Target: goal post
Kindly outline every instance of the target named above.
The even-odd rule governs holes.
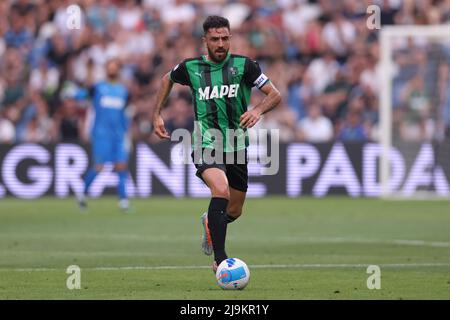
[[[424,198],[449,197],[448,176],[450,169],[450,146],[448,134],[449,118],[448,114],[450,107],[450,25],[416,26],[398,25],[382,27],[380,31],[380,69],[379,124],[380,161],[379,165],[380,197],[385,198]],[[404,176],[393,182],[396,168],[393,159],[395,154],[401,154],[403,165],[406,169]],[[422,165],[416,162],[423,161]],[[419,176],[410,178],[415,174]]]

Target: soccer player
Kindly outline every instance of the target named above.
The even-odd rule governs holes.
[[[107,61],[106,68],[107,80],[99,82],[92,87],[89,94],[92,101],[94,116],[92,129],[90,134],[94,167],[90,168],[85,176],[84,183],[84,192],[80,195],[78,200],[79,204],[82,209],[86,208],[86,197],[89,188],[97,175],[103,168],[105,163],[109,162],[114,164],[114,169],[118,175],[119,181],[118,185],[119,207],[126,212],[129,208],[129,203],[126,190],[128,151],[126,140],[129,123],[128,117],[125,112],[128,104],[129,96],[127,88],[122,84],[118,82],[120,74],[121,66],[119,59],[114,58]]]
[[[172,88],[173,83],[189,86],[193,96],[196,125],[194,131],[193,152],[192,156],[197,170],[197,176],[204,181],[211,191],[211,198],[208,211],[203,214],[201,219],[204,231],[202,249],[206,255],[214,254],[213,271],[216,271],[218,265],[227,258],[225,243],[227,224],[237,219],[241,214],[246,195],[248,184],[247,158],[248,136],[246,131],[257,123],[261,115],[274,108],[281,100],[280,94],[256,62],[247,57],[229,53],[231,38],[229,20],[218,16],[210,16],[204,21],[203,28],[204,32],[203,41],[207,51],[206,55],[184,60],[162,78],[162,84],[158,92],[156,106],[154,112],[153,123],[155,134],[162,139],[170,138],[160,114],[161,109]],[[254,85],[266,95],[253,109],[247,110],[251,92]],[[216,155],[223,152],[223,159],[229,159],[228,156],[231,152],[232,163],[205,161],[205,155]],[[215,131],[222,134],[223,144],[217,142],[210,133]],[[231,130],[237,132],[236,139],[227,139]],[[238,161],[242,155],[245,161]],[[201,149],[200,156],[195,152]],[[196,137],[201,137],[200,143]]]

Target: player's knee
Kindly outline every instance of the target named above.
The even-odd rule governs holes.
[[[227,211],[228,214],[234,218],[239,218],[242,214],[242,206],[240,205],[230,205]]]
[[[211,188],[212,197],[217,197],[229,199],[230,197],[230,195],[228,185],[224,184],[222,186],[222,184],[220,185],[216,185]]]

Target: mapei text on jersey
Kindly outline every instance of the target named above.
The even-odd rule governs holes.
[[[211,86],[206,86],[204,89],[200,88],[198,90],[199,96],[199,100],[210,100],[208,99],[227,97],[229,98],[236,97],[238,93],[239,85],[240,84],[232,84],[230,85],[213,86],[211,91]]]

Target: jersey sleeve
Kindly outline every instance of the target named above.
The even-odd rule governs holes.
[[[190,85],[190,82],[188,73],[185,60],[172,69],[170,73],[170,78],[173,82],[178,83],[182,85]]]
[[[269,78],[263,73],[258,63],[259,62],[257,62],[253,60],[247,59],[245,64],[244,71],[244,82],[250,87],[256,86],[258,89],[262,88],[265,84],[269,82]]]

